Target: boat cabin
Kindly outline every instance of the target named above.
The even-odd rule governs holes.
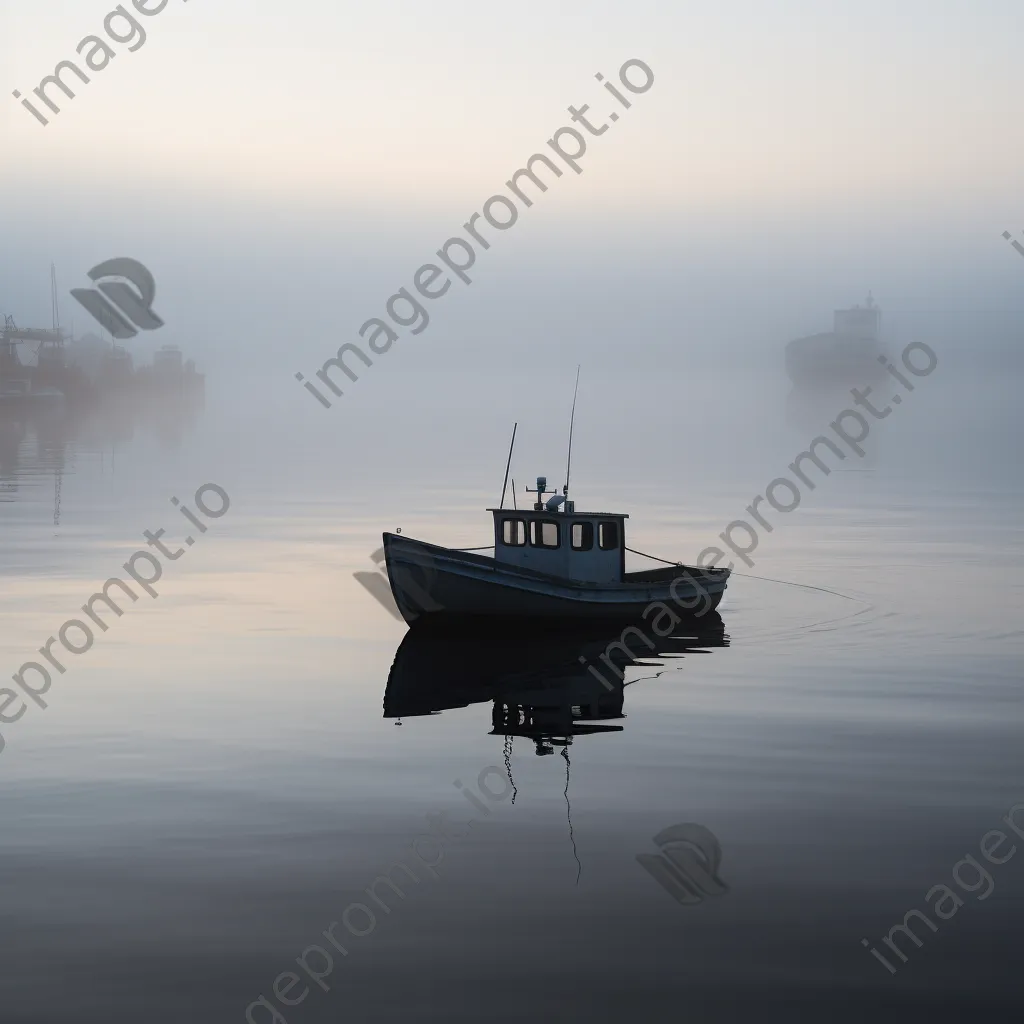
[[[873,342],[879,341],[881,330],[881,311],[874,303],[870,292],[864,306],[858,305],[852,308],[834,311],[834,335],[844,339],[868,339]]]
[[[545,503],[537,501],[532,509],[488,509],[493,515],[495,560],[500,563],[528,569],[567,579],[599,583],[622,582],[625,569],[625,514],[576,512],[574,503],[558,496]]]

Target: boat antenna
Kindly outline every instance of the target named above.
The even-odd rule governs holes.
[[[507,486],[509,478],[510,467],[513,451],[517,427],[517,421],[514,426],[507,463],[506,468],[500,505],[499,507],[503,509]],[[513,482],[513,492],[514,490],[514,480]]]
[[[580,370],[580,364],[578,364],[570,422],[570,426],[567,461],[566,480],[563,490],[563,495],[567,498],[569,491],[569,485],[571,461],[571,450],[576,400],[578,389]]]
[[[514,508],[517,511],[516,493],[515,482],[513,477],[512,480],[512,492]]]

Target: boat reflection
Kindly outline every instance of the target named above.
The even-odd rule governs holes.
[[[416,625],[407,633],[397,651],[384,695],[384,717],[397,719],[434,714],[487,701],[492,701],[492,736],[531,738],[537,755],[551,755],[556,747],[567,748],[577,737],[618,732],[623,730],[625,687],[661,672],[671,661],[730,643],[718,612],[677,626],[677,635],[663,637],[631,626],[624,630],[520,627],[510,620],[499,627],[472,622]],[[637,666],[653,670],[626,681],[627,670]]]

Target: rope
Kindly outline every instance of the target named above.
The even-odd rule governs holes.
[[[630,552],[652,560],[661,562],[664,564],[672,566],[680,566],[683,564],[679,562],[670,562],[652,555],[631,548],[626,545],[625,550]]]
[[[816,591],[823,592],[846,600],[857,601],[857,599],[830,589],[786,581],[735,572],[733,574],[745,577],[750,578]]]
[[[855,602],[857,599],[830,589],[815,586],[742,573],[731,569],[732,574],[746,578],[750,578],[825,593]],[[641,551],[626,546],[625,550],[672,567],[683,567],[683,563],[668,561]],[[493,548],[493,544],[482,547],[458,548],[453,550],[468,551],[489,550]]]
[[[836,591],[825,588],[764,577],[742,573],[732,570],[733,575],[786,585],[799,588],[822,592],[848,600],[855,601],[856,599]],[[627,551],[668,565],[682,567],[682,562],[670,562],[652,555],[627,547]]]

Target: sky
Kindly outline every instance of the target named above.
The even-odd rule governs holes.
[[[624,60],[642,60],[655,81],[604,135],[589,140],[580,175],[568,171],[479,260],[473,288],[455,289],[432,308],[431,349],[434,365],[497,367],[510,351],[557,351],[560,368],[587,359],[612,364],[637,338],[670,361],[681,353],[702,361],[711,348],[775,350],[790,337],[828,328],[833,307],[849,305],[871,289],[888,313],[1020,308],[1020,259],[1000,235],[1024,229],[1018,182],[1024,161],[1018,57],[1024,13],[1012,0],[865,2],[520,2],[511,6],[464,2],[343,4],[314,0],[290,7],[263,0],[173,0],[142,23],[146,43],[110,43],[116,55],[44,128],[10,93],[26,95],[88,35],[102,32],[110,0],[0,0],[0,309],[31,325],[49,323],[49,265],[55,262],[67,317],[76,315],[66,291],[85,284],[88,268],[115,255],[131,255],[152,269],[168,339],[189,347],[208,369],[288,379],[298,369],[313,370],[427,260],[569,118],[567,106],[588,103],[598,123],[619,108],[594,75],[615,83]]]
[[[637,56],[652,66],[658,83],[626,137],[602,154],[601,173],[632,173],[635,186],[617,195],[616,206],[688,208],[691,204],[821,198],[846,188],[876,196],[1013,185],[1020,154],[1016,44],[1024,16],[1013,2],[694,3],[519,3],[514,10],[468,2],[343,4],[309,0],[290,15],[278,4],[256,0],[171,0],[161,12],[145,19],[146,43],[133,53],[116,43],[117,56],[45,131],[13,101],[4,111],[4,132],[22,169],[49,178],[57,169],[50,161],[75,160],[79,174],[108,181],[142,172],[164,184],[204,194],[224,188],[278,197],[313,191],[334,206],[362,197],[426,206],[466,198],[500,180],[525,151],[543,142],[569,103],[601,99],[593,74],[613,74],[625,58]],[[4,84],[26,94],[87,35],[99,31],[112,3],[89,0],[35,0],[31,5],[4,2]]]

